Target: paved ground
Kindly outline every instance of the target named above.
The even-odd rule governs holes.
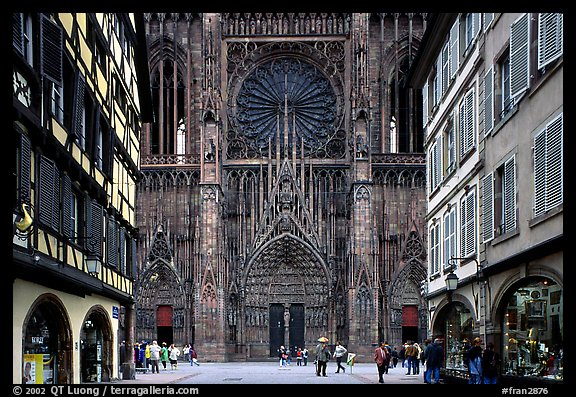
[[[351,368],[347,366],[346,372],[335,373],[336,362],[328,362],[327,377],[316,377],[314,364],[310,363],[306,366],[298,366],[294,363],[287,367],[281,367],[275,362],[241,362],[219,363],[203,363],[199,366],[191,367],[188,363],[181,362],[177,370],[161,369],[159,374],[136,374],[136,380],[120,380],[112,383],[119,384],[219,384],[354,384],[378,384],[378,377],[375,363],[357,363]],[[405,375],[407,370],[399,366],[390,369],[388,374],[384,374],[385,384],[423,384],[422,370],[419,375]]]

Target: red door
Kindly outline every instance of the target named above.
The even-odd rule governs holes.
[[[162,326],[172,327],[172,306],[166,305],[160,305],[157,309],[157,326],[161,327]]]
[[[418,327],[418,307],[415,305],[412,305],[408,306],[403,306],[402,309],[402,326],[405,327],[410,327],[411,326]]]

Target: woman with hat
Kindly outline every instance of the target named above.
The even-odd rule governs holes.
[[[322,376],[326,377],[327,362],[329,361],[331,354],[326,344],[328,340],[325,336],[318,339],[319,343],[316,348],[316,376]]]

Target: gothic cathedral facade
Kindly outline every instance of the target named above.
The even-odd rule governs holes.
[[[392,345],[425,339],[428,325],[426,307],[420,286],[426,275],[426,171],[423,147],[421,97],[403,84],[426,28],[426,14],[308,13],[145,13],[152,97],[154,101],[155,122],[145,125],[141,139],[141,178],[137,188],[138,270],[136,289],[136,338],[193,345],[206,361],[226,361],[275,357],[279,346],[314,348],[319,337],[326,336],[332,344],[339,340],[352,352],[368,357],[378,342],[385,339]]]

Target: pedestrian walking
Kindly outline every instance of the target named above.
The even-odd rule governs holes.
[[[390,346],[386,340],[385,345],[386,350],[387,348],[388,353],[388,357],[390,358],[385,364],[385,374],[388,374],[388,372],[391,362],[392,350]]]
[[[309,353],[307,348],[305,346],[303,350],[302,349],[302,354],[303,362],[304,366],[307,366],[308,359]]]
[[[443,363],[444,357],[444,350],[441,339],[436,338],[433,343],[428,345],[425,350],[424,355],[426,362],[425,383],[431,384],[435,384],[439,383],[440,373],[440,368]]]
[[[150,348],[150,344],[148,343],[146,343],[145,348],[145,368],[149,369],[151,363]]]
[[[331,356],[331,353],[325,343],[329,340],[324,337],[319,339],[320,343],[316,347],[316,376],[322,376],[326,377],[327,364]]]
[[[190,354],[190,365],[193,366],[193,365],[200,366],[200,365],[197,359],[197,353],[195,349],[190,344],[189,356]]]
[[[184,356],[184,360],[186,361],[190,361],[190,346],[191,345],[188,344],[184,345],[183,350],[182,352]]]
[[[347,349],[343,346],[341,345],[340,341],[337,341],[333,357],[336,358],[337,366],[337,371],[334,373],[339,373],[341,368],[344,373],[345,373],[345,368],[342,364],[342,359],[343,355],[347,353]]]
[[[406,350],[407,344],[403,344],[399,353],[399,358],[402,362],[401,366],[404,368],[407,360],[406,359]]]
[[[407,360],[407,371],[406,375],[410,375],[414,364],[413,363],[415,355],[416,353],[417,355],[417,349],[415,352],[415,348],[412,341],[409,341],[405,351],[405,355]]]
[[[301,366],[302,365],[303,353],[301,348],[299,347],[298,346],[296,354],[297,360],[297,366]]]
[[[163,342],[162,345],[160,353],[160,358],[162,365],[165,371],[167,368],[167,364],[169,360],[169,354],[166,342]]]
[[[171,369],[173,370],[178,368],[178,358],[180,355],[180,351],[173,343],[170,345],[169,352],[169,360],[171,365]]]
[[[484,384],[497,384],[500,362],[500,355],[494,351],[494,344],[491,342],[489,342],[486,347],[483,353],[482,359],[483,379]]]
[[[413,348],[414,348],[413,353],[412,367],[414,376],[419,374],[420,364],[420,358],[422,350],[418,343],[414,341]]]
[[[385,372],[386,365],[390,360],[390,356],[388,350],[385,346],[385,342],[381,342],[380,346],[375,349],[374,354],[374,361],[376,362],[378,371],[379,383],[384,383],[383,376]]]
[[[482,354],[481,339],[477,336],[473,341],[473,345],[470,349],[468,353],[468,365],[470,377],[469,380],[469,384],[481,384],[483,380],[482,363]]]
[[[424,343],[424,347],[421,352],[420,359],[421,364],[423,367],[423,379],[424,383],[429,383],[427,380],[427,373],[426,354],[426,350],[431,343],[431,339],[425,339]]]
[[[397,367],[398,360],[399,358],[399,354],[397,350],[397,347],[394,347],[391,353],[392,361],[392,367],[395,368]]]
[[[282,344],[278,350],[279,354],[278,356],[280,360],[279,364],[281,368],[282,367],[285,367],[287,364],[287,359],[288,357],[286,349]]]
[[[157,372],[155,373],[159,373],[159,368],[160,354],[161,348],[158,344],[156,340],[153,340],[152,344],[149,348],[150,352],[150,356],[152,371],[152,373]]]

